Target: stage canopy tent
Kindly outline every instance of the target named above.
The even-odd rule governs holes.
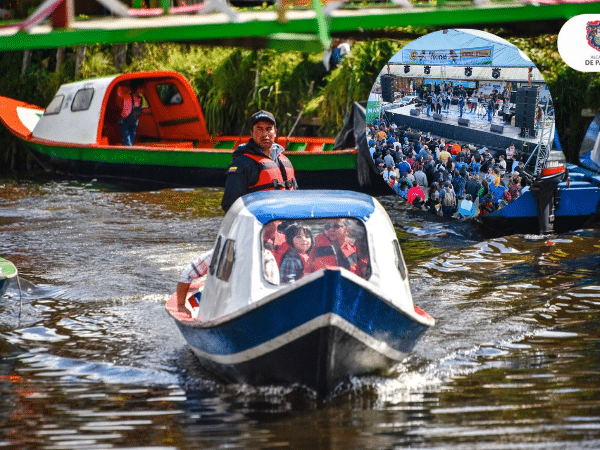
[[[380,74],[390,73],[405,77],[418,77],[448,79],[493,80],[492,71],[496,68],[501,69],[497,80],[510,81],[528,81],[529,68],[532,68],[531,75],[531,82],[544,82],[542,75],[529,58],[519,49],[502,38],[480,30],[466,30],[449,29],[428,34],[411,42],[403,48],[389,60],[389,66],[384,67]],[[468,78],[465,74],[465,67],[472,67],[472,73]],[[430,74],[424,74],[424,66],[430,66]],[[404,73],[404,65],[410,66],[410,72]]]

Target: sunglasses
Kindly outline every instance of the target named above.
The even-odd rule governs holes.
[[[344,225],[337,223],[333,224],[326,224],[324,227],[325,230],[329,230],[331,228],[338,229],[344,227]]]

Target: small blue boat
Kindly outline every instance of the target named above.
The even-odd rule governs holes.
[[[531,185],[523,188],[519,197],[511,203],[489,214],[478,216],[478,220],[495,229],[508,233],[542,233],[555,232],[559,233],[578,229],[584,227],[596,218],[600,212],[600,175],[576,165],[566,163],[562,152],[553,149],[549,155],[545,166],[535,177]]]
[[[224,218],[218,234],[208,275],[195,296],[199,301],[195,319],[178,311],[175,294],[168,301],[166,307],[186,340],[205,368],[227,381],[257,385],[298,385],[310,389],[323,398],[351,376],[384,373],[410,353],[421,335],[434,324],[434,319],[413,304],[405,262],[391,222],[383,207],[372,196],[348,191],[269,191],[246,195],[237,201]],[[314,244],[304,261],[304,272],[292,280],[286,279],[283,269],[279,278],[265,272],[267,247],[266,230],[275,226],[280,234],[293,234],[299,227],[310,231]],[[285,267],[287,251],[296,242],[288,238],[274,254],[279,268]],[[342,246],[331,236],[339,232],[345,235]],[[333,259],[341,247],[344,251],[341,259]]]

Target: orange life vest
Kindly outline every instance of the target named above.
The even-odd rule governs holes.
[[[311,271],[315,271],[325,267],[335,267],[340,266],[345,268],[356,274],[361,275],[359,268],[357,250],[355,246],[349,242],[344,242],[340,249],[340,255],[336,254],[334,247],[325,235],[320,234],[315,237],[315,245],[312,251],[312,264]]]
[[[278,155],[279,165],[269,157],[248,153],[243,154],[253,160],[261,166],[261,169],[257,183],[248,187],[248,193],[263,190],[273,190],[277,189],[286,190],[291,190],[295,189],[295,173],[292,165],[288,158],[282,154]]]

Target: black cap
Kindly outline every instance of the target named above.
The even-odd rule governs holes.
[[[267,111],[261,110],[252,115],[250,122],[251,127],[253,127],[255,123],[262,120],[272,122],[276,127],[276,122],[275,118],[272,113],[271,113]]]

